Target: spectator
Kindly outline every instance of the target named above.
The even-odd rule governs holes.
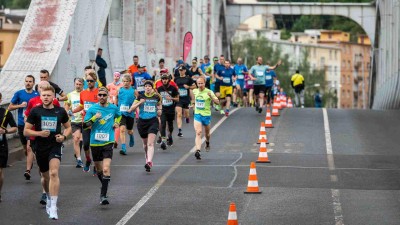
[[[106,76],[105,69],[107,68],[107,64],[105,60],[101,57],[102,55],[102,50],[103,49],[99,48],[97,54],[96,60],[96,64],[97,64],[99,68],[98,71],[98,75],[100,82],[104,85],[108,84],[107,83],[106,80]]]
[[[299,102],[300,100],[301,108],[304,108],[304,90],[305,84],[304,77],[300,74],[299,70],[296,70],[296,72],[291,78],[291,85],[293,88],[295,92],[295,103],[297,108],[299,106]]]

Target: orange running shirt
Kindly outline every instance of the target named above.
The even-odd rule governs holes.
[[[88,89],[84,90],[80,93],[80,104],[82,108],[83,106],[85,113],[89,107],[98,102],[98,88],[96,88],[92,90],[92,91]]]

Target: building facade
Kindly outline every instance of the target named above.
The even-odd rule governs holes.
[[[0,10],[0,68],[2,68],[7,60],[13,49],[18,37],[24,18],[24,16],[11,15],[9,14],[9,10]]]

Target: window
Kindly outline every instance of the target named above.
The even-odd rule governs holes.
[[[332,39],[332,34],[328,34],[328,38],[331,39]]]
[[[346,77],[344,76],[346,75],[343,75],[341,81],[342,79],[341,83],[344,84],[345,84]]]
[[[331,61],[332,57],[332,50],[329,50],[329,58]]]
[[[331,75],[332,75],[333,70],[332,72],[332,66],[328,66],[328,74]]]
[[[325,58],[323,57],[321,57],[320,61],[321,67],[325,65]]]
[[[334,66],[334,74],[336,77],[337,73],[337,66]]]

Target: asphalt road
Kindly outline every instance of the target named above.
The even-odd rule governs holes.
[[[249,108],[241,108],[217,126],[212,136],[210,153],[202,152],[202,160],[198,161],[193,157],[194,135],[192,123],[183,125],[184,138],[179,138],[174,134],[174,146],[164,152],[158,147],[155,155],[154,166],[151,173],[146,173],[143,167],[145,160],[139,137],[135,134],[136,146],[128,150],[128,156],[120,156],[116,150],[113,158],[109,191],[110,205],[106,206],[99,205],[100,184],[97,178],[76,168],[71,146],[65,148],[60,174],[61,184],[58,205],[59,221],[48,220],[44,207],[39,204],[41,193],[39,175],[34,171],[31,181],[25,181],[23,175],[25,162],[15,162],[12,167],[6,169],[2,196],[4,201],[0,203],[0,224],[118,224],[210,224],[226,224],[230,201],[236,202],[239,224],[309,225],[348,224],[372,225],[381,224],[400,224],[400,191],[400,152],[398,147],[400,134],[400,111],[327,110],[329,129],[325,130],[323,109],[284,109],[279,118],[273,117],[274,129],[267,129],[270,144],[268,145],[270,164],[257,164],[258,181],[262,195],[247,195],[243,193],[247,186],[250,162],[255,161],[258,155],[257,142],[260,122],[264,120],[265,112],[259,114]],[[214,126],[223,116],[215,114],[212,121]],[[331,141],[331,155],[327,146],[327,134]]]

